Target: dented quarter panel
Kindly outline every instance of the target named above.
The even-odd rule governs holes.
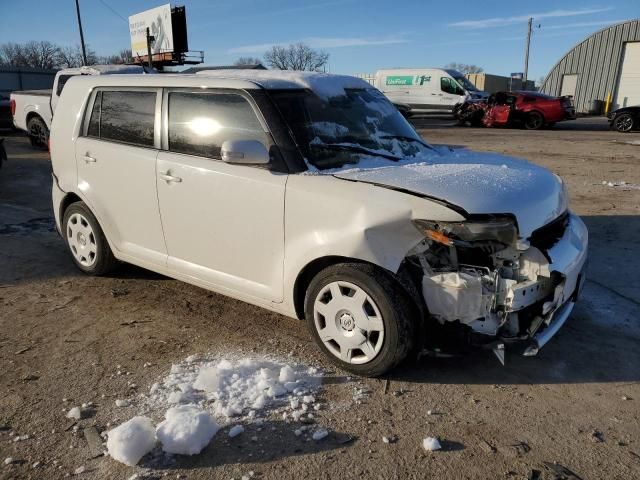
[[[396,273],[407,252],[425,238],[411,223],[411,219],[426,219],[444,221],[460,221],[464,219],[460,214],[438,203],[416,196],[364,183],[344,181],[327,175],[291,175],[288,180],[285,204],[285,241],[287,253],[285,260],[285,292],[289,292],[289,302],[293,303],[293,286],[298,275],[306,265],[319,258],[330,256],[340,256],[366,261]]]

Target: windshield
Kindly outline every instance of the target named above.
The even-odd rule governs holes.
[[[464,76],[460,75],[462,76],[455,76],[454,79],[466,90],[470,92],[477,92],[479,91],[477,87],[470,81]]]
[[[414,156],[430,148],[385,96],[376,89],[345,89],[345,95],[328,98],[322,98],[309,90],[269,90],[271,95],[293,134],[297,144],[308,161],[318,169],[338,168],[348,164],[356,164],[363,158],[375,156],[393,162],[409,156]]]

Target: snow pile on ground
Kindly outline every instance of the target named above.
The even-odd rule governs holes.
[[[168,404],[172,405],[189,404],[199,405],[206,408],[216,417],[225,419],[243,415],[255,415],[255,411],[277,407],[289,402],[293,398],[310,394],[319,386],[320,382],[316,369],[297,365],[289,365],[268,359],[256,359],[246,358],[238,360],[198,361],[190,357],[186,362],[172,366],[170,374],[161,382],[153,385],[150,392],[150,401],[154,404]]]
[[[156,432],[157,437],[162,444],[163,450],[168,453],[186,455],[194,455],[200,453],[209,443],[219,429],[219,427],[210,415],[197,407],[189,405],[183,405],[171,408],[166,413],[165,420],[158,425]]]
[[[609,181],[603,180],[602,183],[603,186],[612,187],[620,187],[624,189],[640,189],[640,185],[636,184],[628,183],[625,181]]]
[[[165,454],[198,455],[209,443],[220,428],[214,417],[218,418],[221,424],[229,424],[231,417],[243,416],[245,421],[258,424],[264,423],[264,417],[278,409],[283,418],[297,421],[312,420],[315,411],[321,408],[314,395],[321,383],[321,375],[315,368],[264,358],[215,359],[192,356],[180,363],[172,365],[169,375],[159,382],[153,384],[148,395],[141,394],[142,402],[137,405],[154,418],[168,409],[156,429],[149,418],[138,416],[108,432],[107,449],[112,458],[128,465],[136,465],[143,456],[151,451],[158,441]],[[244,432],[244,426],[236,423],[229,431],[228,436],[232,438]],[[313,440],[321,440],[329,433],[321,428],[313,436]]]
[[[150,419],[142,416],[137,416],[109,431],[108,434],[107,447],[109,455],[116,460],[131,466],[136,465],[142,457],[153,449],[156,443],[156,431]]]
[[[423,448],[428,451],[434,451],[439,450],[442,448],[440,443],[438,439],[436,438],[430,437],[426,437],[423,441]]]

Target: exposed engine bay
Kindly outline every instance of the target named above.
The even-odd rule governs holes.
[[[565,296],[565,280],[564,275],[552,269],[547,250],[563,235],[568,222],[567,218],[560,218],[545,228],[544,235],[533,235],[529,242],[520,242],[513,236],[492,232],[493,239],[483,238],[474,231],[479,240],[464,240],[436,224],[425,225],[425,239],[406,256],[416,279],[418,270],[421,276],[421,291],[430,317],[435,319],[440,325],[457,324],[465,326],[478,344],[490,344],[526,341],[549,325],[555,312],[568,300]],[[532,355],[538,352],[536,348],[527,353]]]

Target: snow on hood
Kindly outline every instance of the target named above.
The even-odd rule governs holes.
[[[459,150],[451,151],[439,149],[397,163],[377,158],[364,159],[355,167],[320,171],[315,173],[333,175],[339,178],[364,182],[406,190],[445,201],[462,208],[470,214],[512,214],[516,216],[521,239],[528,238],[534,230],[550,222],[566,210],[567,200],[562,180],[550,171],[526,161],[497,154]]]
[[[255,82],[267,89],[277,89],[308,88],[321,98],[328,98],[344,95],[345,88],[360,88],[369,89],[373,87],[367,82],[355,77],[314,72],[278,70],[242,70],[226,69],[224,70],[203,70],[195,73],[198,75],[205,75],[210,77],[240,79]]]

